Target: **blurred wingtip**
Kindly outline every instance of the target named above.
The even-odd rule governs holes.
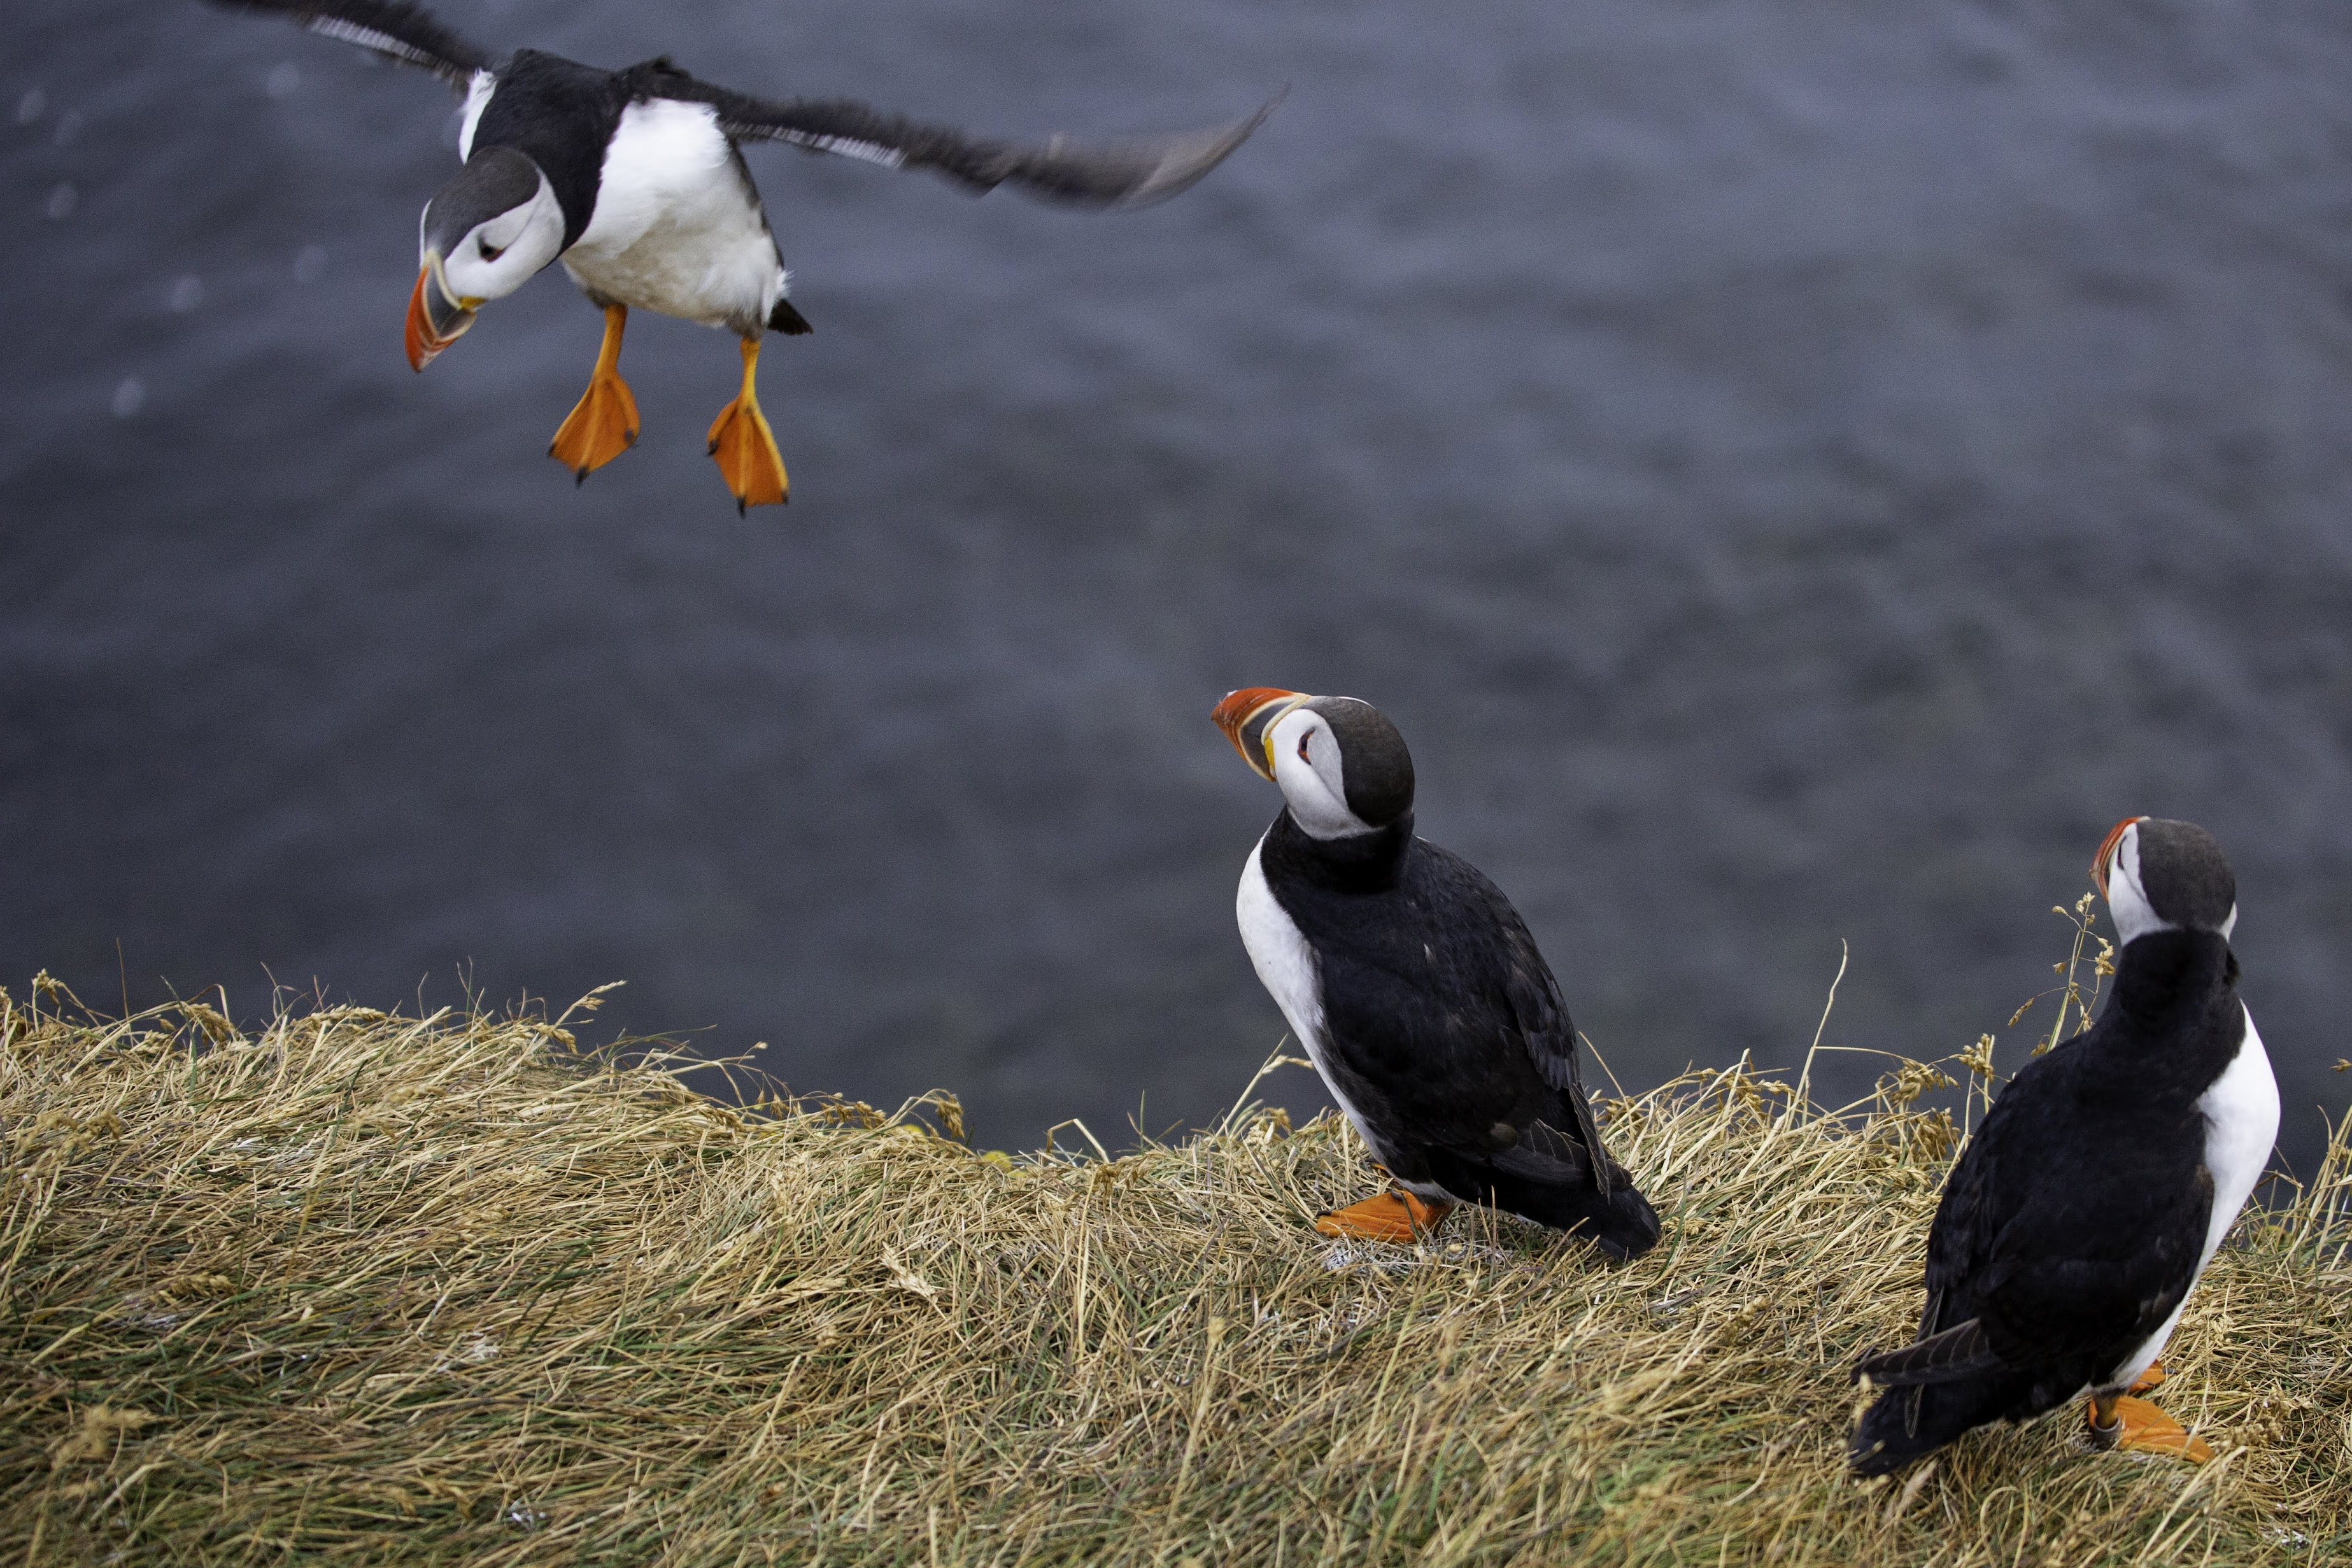
[[[1177,133],[1166,139],[1160,160],[1146,177],[1112,204],[1127,210],[1159,204],[1184,192],[1203,178],[1249,139],[1287,98],[1291,85],[1286,82],[1253,112],[1229,123],[1195,131]]]

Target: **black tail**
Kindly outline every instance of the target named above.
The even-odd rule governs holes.
[[[1477,1196],[1476,1201],[1594,1241],[1612,1258],[1622,1261],[1648,1252],[1659,1240],[1662,1228],[1655,1211],[1622,1168],[1612,1167],[1611,1191],[1605,1197],[1599,1193],[1588,1167],[1550,1158],[1522,1146],[1475,1162],[1433,1151],[1430,1162],[1433,1174],[1450,1193]]]
[[[1857,1425],[1849,1440],[1849,1461],[1855,1474],[1867,1477],[1887,1474],[1948,1444],[1972,1428],[2003,1417],[2016,1406],[2030,1376],[1997,1374],[1937,1384],[1891,1387],[1881,1394]]]
[[[770,329],[786,335],[805,335],[814,331],[814,328],[787,298],[780,298],[768,318],[766,324]]]

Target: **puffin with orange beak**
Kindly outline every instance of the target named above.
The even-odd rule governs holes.
[[[1061,137],[1025,146],[909,120],[849,99],[762,99],[702,82],[663,57],[613,72],[527,48],[500,62],[416,6],[394,0],[214,0],[226,8],[272,15],[442,77],[466,99],[458,150],[464,167],[425,206],[404,338],[409,361],[418,371],[467,331],[484,303],[505,297],[556,260],[604,316],[604,339],[586,392],[559,430],[549,452],[582,479],[635,443],[640,423],[633,396],[615,369],[628,309],[639,308],[733,331],[741,339],[741,387],[709,431],[709,448],[740,508],[787,500],[788,476],[754,391],[762,333],[803,334],[813,329],[786,297],[789,277],[738,141],[772,141],[894,168],[929,168],[980,193],[1004,183],[1063,202],[1104,208],[1141,207],[1187,190],[1243,142],[1275,107],[1209,130],[1086,146]]]
[[[1286,806],[1246,860],[1236,904],[1241,934],[1255,967],[1335,1099],[1391,1180],[1392,1190],[1320,1217],[1316,1228],[1325,1235],[1405,1242],[1431,1232],[1456,1205],[1486,1205],[1586,1239],[1616,1260],[1646,1252],[1661,1235],[1655,1211],[1602,1146],[1580,1078],[1577,1038],[1556,982],[1524,923],[1500,890],[1466,862],[1413,834],[1414,768],[1401,734],[1379,709],[1356,699],[1255,687],[1229,694],[1212,715],[1252,769],[1281,789]]]
[[[2142,1395],[2164,1382],[2159,1358],[2199,1279],[2256,1186],[2274,1142],[2281,1107],[2270,1062],[2237,988],[2239,967],[2229,941],[2237,918],[2235,878],[2213,836],[2192,823],[2134,816],[2116,824],[2097,851],[2091,875],[2108,905],[2118,944],[2112,996],[2094,1027],[2025,1065],[2001,1092],[1948,1178],[1927,1248],[1925,1308],[1915,1343],[1862,1360],[1853,1376],[1884,1389],[1852,1434],[1850,1462],[1864,1476],[1890,1472],[1993,1420],[2025,1421],[2086,1394],[2088,1434],[2098,1445],[2207,1461],[2211,1449]]]

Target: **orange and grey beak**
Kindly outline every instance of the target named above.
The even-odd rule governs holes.
[[[2131,816],[2119,821],[2109,831],[2099,847],[2091,868],[2091,876],[2101,896],[2108,896],[2109,877],[2113,860],[2126,832],[2136,824],[2147,819],[2143,816]]]
[[[427,250],[408,307],[405,335],[406,353],[413,369],[419,371],[472,325],[479,300],[460,299],[449,292],[441,256],[437,250]]]
[[[1251,769],[1270,781],[1274,779],[1273,758],[1267,746],[1267,732],[1277,718],[1312,699],[1312,695],[1281,688],[1245,688],[1230,693],[1213,709],[1212,719],[1224,731]]]

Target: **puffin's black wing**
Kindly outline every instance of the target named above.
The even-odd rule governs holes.
[[[310,31],[349,42],[401,63],[430,70],[463,92],[478,71],[490,68],[497,62],[487,51],[446,28],[425,8],[395,0],[209,0],[218,8],[279,16]]]
[[[2003,1364],[1992,1349],[1979,1320],[1971,1318],[1953,1328],[1924,1337],[1899,1350],[1869,1356],[1857,1364],[1852,1376],[1857,1381],[1866,1376],[1877,1386],[1901,1387],[1956,1381],[2000,1367]]]
[[[2113,1005],[2088,1034],[2026,1065],[2001,1092],[1948,1176],[1927,1245],[1927,1304],[1914,1344],[1865,1358],[1855,1371],[1885,1389],[1857,1425],[1848,1445],[1850,1461],[1860,1475],[1885,1474],[1991,1420],[2026,1420],[2112,1378],[2183,1300],[2196,1275],[2212,1203],[2212,1182],[2201,1161],[2207,1131],[2191,1086],[2168,1092],[2161,1078],[2170,1040],[2147,1038],[2127,1006]]]
[[[2074,1081],[2108,1044],[2104,1034],[2030,1063],[2003,1092],[1948,1177],[1929,1236],[1925,1281],[1928,1295],[1917,1342],[1859,1369],[1883,1384],[1943,1380],[1899,1375],[1937,1369],[1956,1376],[1971,1359],[2021,1368],[2104,1356],[2147,1337],[2167,1317],[2193,1282],[2211,1201],[2210,1176],[2195,1161],[2202,1127],[2157,1125],[2155,1115],[2103,1115]]]
[[[627,73],[632,89],[640,94],[708,103],[716,110],[722,129],[733,138],[783,141],[811,152],[855,158],[893,168],[930,168],[982,193],[1008,183],[1056,200],[1092,206],[1137,207],[1167,199],[1195,184],[1252,134],[1279,102],[1279,94],[1248,117],[1217,128],[1084,145],[1057,135],[1041,145],[1024,145],[911,120],[851,99],[763,99],[705,83],[660,59]]]
[[[1555,979],[1522,918],[1496,891],[1506,972],[1505,991],[1528,1055],[1543,1081],[1568,1100],[1577,1121],[1575,1132],[1591,1155],[1593,1183],[1603,1197],[1610,1194],[1612,1180],[1581,1080],[1577,1035]]]

